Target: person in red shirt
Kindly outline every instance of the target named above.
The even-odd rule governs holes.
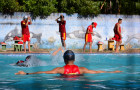
[[[62,15],[60,15],[60,17],[56,19],[57,23],[59,23],[59,31],[60,33],[62,46],[66,49],[66,42],[65,44],[66,36],[66,27],[65,29],[66,21],[64,20],[64,16]],[[60,20],[61,21],[58,20],[59,18]]]
[[[30,34],[28,25],[32,24],[31,18],[26,16],[24,16],[23,19],[23,21],[21,21],[22,35],[23,43],[24,47],[24,51],[26,54],[26,41],[28,41],[28,45],[29,51],[30,53]],[[30,19],[30,23],[29,21]]]
[[[78,75],[88,73],[92,74],[105,73],[119,73],[123,71],[117,71],[119,70],[115,71],[102,71],[98,70],[100,71],[90,70],[84,67],[78,67],[78,66],[74,64],[75,59],[75,55],[73,51],[69,50],[67,50],[64,54],[63,56],[65,64],[65,66],[61,67],[54,68],[53,70],[47,71],[42,71],[30,73],[25,73],[24,71],[20,71],[14,74],[19,75],[20,74],[24,75],[37,74],[44,74],[42,73],[49,74],[55,74],[70,75]]]
[[[89,50],[91,54],[92,52],[92,41],[93,43],[92,39],[92,35],[94,35],[93,32],[93,28],[96,28],[97,24],[96,22],[92,22],[92,24],[88,26],[85,36],[85,42],[84,46],[83,51],[85,54],[85,49],[88,42],[90,46]]]
[[[122,23],[122,19],[118,19],[118,23],[115,24],[114,29],[114,39],[116,42],[116,47],[115,52],[118,53],[119,52],[118,49],[122,42],[121,28],[120,24]]]

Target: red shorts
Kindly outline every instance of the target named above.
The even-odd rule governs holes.
[[[93,42],[92,39],[92,34],[85,34],[85,42]]]
[[[66,32],[62,33],[59,34],[61,34],[61,38],[62,40],[66,40]]]
[[[30,41],[30,35],[29,35],[23,34],[25,35],[22,35],[23,42]]]
[[[120,35],[116,34],[115,33],[114,40],[117,41],[121,41],[121,39]]]

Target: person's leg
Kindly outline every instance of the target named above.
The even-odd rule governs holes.
[[[83,50],[83,53],[85,53],[85,49],[87,44],[87,42],[85,42]]]
[[[89,47],[90,45],[89,50],[91,54],[92,52],[92,42],[90,42],[90,43]]]
[[[23,42],[24,49],[24,53],[26,53],[26,42]]]
[[[119,41],[116,41],[116,47],[115,52],[118,53],[119,52],[118,49],[119,45]]]
[[[61,42],[63,48],[64,46],[64,42],[62,38],[61,37]]]
[[[115,52],[118,53],[119,51],[119,46],[121,45],[122,41],[122,40],[118,41],[116,43],[116,48]]]
[[[120,40],[118,46],[118,50],[119,52],[119,48],[122,42],[122,40]]]
[[[62,40],[62,44],[66,51],[66,45],[65,40]]]
[[[30,41],[28,41],[28,46],[29,52],[31,52],[30,49]]]

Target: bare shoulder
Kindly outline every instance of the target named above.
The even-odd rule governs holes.
[[[117,27],[121,26],[119,25],[121,24],[117,24]]]
[[[81,74],[86,73],[84,72],[88,70],[88,69],[84,67],[79,67],[80,72]]]
[[[58,67],[52,70],[56,71],[58,73],[63,74],[64,72],[64,67]]]

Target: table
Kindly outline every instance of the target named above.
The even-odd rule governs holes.
[[[120,48],[121,51],[125,50],[123,43],[122,45],[121,43]]]
[[[98,51],[102,51],[103,49],[102,45],[103,47],[103,44],[97,44],[98,46]]]
[[[108,43],[108,50],[113,50],[114,52],[114,40],[109,40]]]
[[[22,48],[23,44],[14,44],[14,51],[22,51]]]
[[[5,51],[6,49],[6,44],[2,44],[2,50]]]

